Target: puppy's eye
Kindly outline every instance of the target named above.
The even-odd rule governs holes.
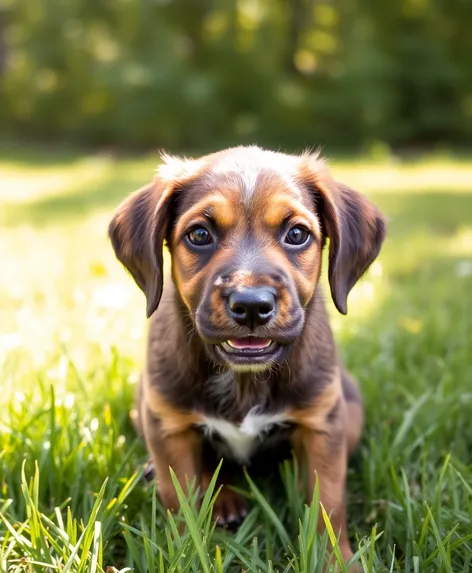
[[[190,243],[195,246],[204,246],[213,243],[213,239],[211,235],[208,230],[203,227],[196,227],[187,234],[187,238]]]
[[[296,226],[291,228],[288,232],[285,237],[285,242],[291,245],[298,246],[305,244],[311,236],[310,232],[305,228],[301,226]]]

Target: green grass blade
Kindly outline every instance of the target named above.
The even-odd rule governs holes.
[[[320,501],[320,506],[322,515],[332,548],[333,554],[335,555],[337,563],[342,573],[347,573],[346,569],[339,546],[337,537],[334,531],[329,517],[324,507]]]
[[[284,526],[274,511],[250,477],[246,470],[244,470],[245,475],[249,485],[251,492],[264,513],[268,518],[275,528],[280,539],[287,550],[290,545],[290,538]]]
[[[198,521],[187,500],[187,498],[172,468],[170,471],[172,480],[184,518],[190,534],[192,538],[197,552],[199,556],[201,565],[203,569],[204,573],[210,573],[210,568],[207,548],[205,540],[201,535],[198,525]]]

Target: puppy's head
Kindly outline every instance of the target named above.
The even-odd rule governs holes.
[[[165,157],[154,181],[125,200],[110,223],[109,232],[117,257],[129,270],[147,298],[147,316],[151,315],[158,306],[162,291],[163,243],[167,241],[172,257],[172,275],[181,300],[185,304],[209,355],[215,360],[237,370],[261,370],[278,363],[303,331],[307,307],[314,295],[320,275],[322,248],[329,237],[329,280],[334,303],[341,313],[346,314],[348,293],[378,254],[385,234],[384,219],[377,209],[361,195],[332,180],[322,160],[315,154],[292,156],[262,150],[256,147],[232,148],[194,161]]]

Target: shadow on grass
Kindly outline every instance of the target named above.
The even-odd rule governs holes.
[[[0,155],[2,161],[17,167],[32,168],[31,167],[47,169],[49,165],[70,165],[83,159],[84,155],[84,151],[67,145],[51,144],[44,143],[40,146],[21,143],[20,142],[4,141],[0,140]]]
[[[22,204],[8,203],[4,204],[0,218],[1,223],[7,227],[22,225],[41,228],[49,225],[62,224],[68,221],[76,221],[103,209],[109,208],[111,213],[124,197],[145,183],[145,178],[141,181],[135,178],[117,177],[111,179],[107,177],[106,182],[85,186],[79,183],[75,185],[69,193],[48,197]]]

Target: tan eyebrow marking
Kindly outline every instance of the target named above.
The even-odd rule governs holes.
[[[314,233],[317,239],[321,239],[321,230],[319,220],[312,212],[299,202],[291,198],[284,197],[282,198],[276,198],[271,201],[269,201],[264,210],[263,217],[265,224],[271,227],[279,227],[283,221],[289,217],[296,219],[297,217],[306,221],[311,229]]]
[[[219,227],[230,228],[236,224],[237,220],[237,214],[236,209],[229,199],[222,195],[215,194],[205,198],[196,204],[181,216],[177,223],[175,231],[178,237],[183,233],[190,222],[194,219],[205,217],[209,217],[213,218]]]

